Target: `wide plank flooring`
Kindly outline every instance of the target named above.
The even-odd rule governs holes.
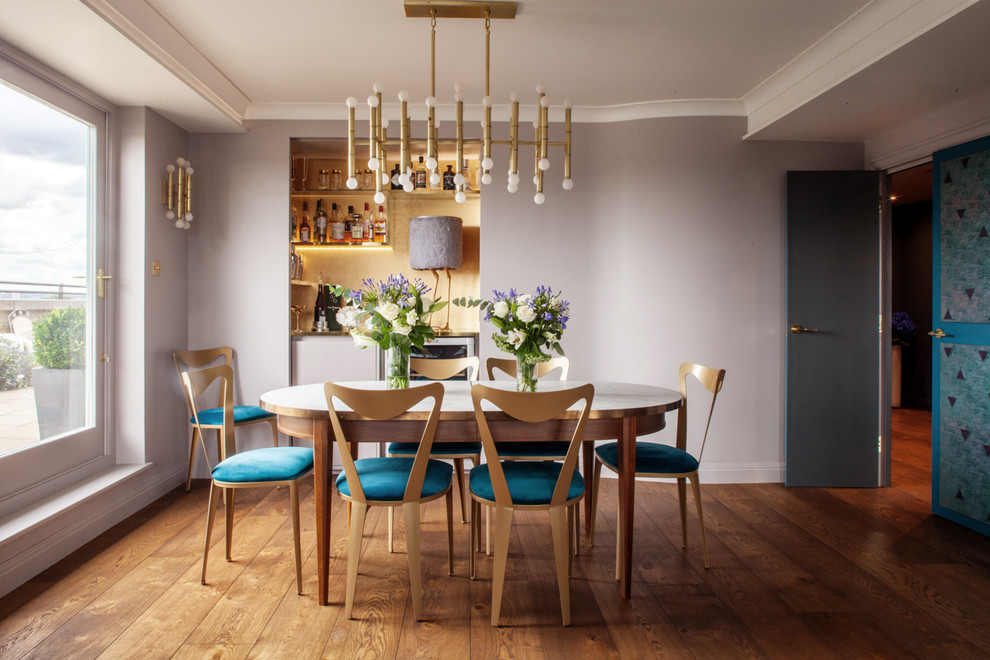
[[[479,554],[478,580],[468,579],[468,526],[455,523],[455,576],[447,577],[443,501],[427,506],[422,537],[426,621],[413,621],[401,521],[394,555],[386,551],[386,519],[376,507],[368,517],[353,620],[343,619],[346,508],[334,502],[330,606],[317,606],[312,482],[302,488],[304,595],[296,595],[290,522],[286,489],[257,489],[237,493],[233,563],[223,559],[223,516],[218,515],[206,587],[199,580],[208,484],[196,483],[193,492],[173,491],[0,600],[0,657],[6,660],[25,658],[764,658],[990,658],[990,539],[929,514],[930,417],[926,411],[900,410],[893,414],[892,488],[877,489],[785,489],[779,484],[702,486],[712,568],[703,569],[697,521],[689,505],[688,548],[682,551],[674,485],[638,482],[632,598],[623,601],[614,578],[616,481],[603,480],[596,547],[583,540],[570,583],[573,626],[562,628],[547,515],[517,512],[512,533],[501,628],[490,626],[491,560]]]

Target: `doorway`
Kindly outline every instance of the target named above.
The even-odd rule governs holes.
[[[900,405],[891,408],[891,484],[903,488],[909,486],[925,499],[930,498],[931,464],[931,428],[932,338],[927,334],[932,316],[932,166],[930,162],[891,174],[891,309],[894,314],[901,313],[894,321],[903,328],[904,313],[914,326],[914,333],[893,333],[900,336],[900,365],[900,397],[897,396],[897,382],[893,384],[892,400],[900,399]]]

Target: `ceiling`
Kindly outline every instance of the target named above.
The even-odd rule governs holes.
[[[990,91],[990,0],[520,0],[515,19],[491,21],[491,87],[498,121],[513,90],[525,106],[535,106],[537,84],[545,82],[552,105],[572,98],[577,123],[680,115],[733,115],[747,117],[749,138],[865,141],[891,128]],[[348,95],[364,100],[375,81],[384,85],[387,117],[400,89],[409,91],[415,120],[429,91],[430,21],[406,16],[400,0],[3,0],[0,39],[120,106],[149,106],[190,132],[241,131],[254,119],[343,119]],[[464,82],[468,119],[480,112],[484,69],[484,21],[440,18],[437,23],[437,92],[443,117],[450,117],[454,82]]]

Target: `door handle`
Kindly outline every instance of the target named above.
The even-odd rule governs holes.
[[[933,337],[940,339],[945,337],[949,337],[954,336],[944,332],[941,328],[937,328],[933,331],[929,331],[928,334]]]
[[[805,328],[800,325],[793,325],[790,329],[792,333],[796,334],[809,333],[817,333],[819,329],[809,328]]]

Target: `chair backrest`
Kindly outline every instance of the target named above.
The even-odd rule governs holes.
[[[700,462],[704,448],[717,396],[722,387],[725,374],[725,370],[708,367],[693,363],[685,362],[679,366],[679,391],[683,398],[683,403],[678,412],[678,417],[676,433],[676,447],[687,452],[687,427],[688,405],[689,399],[687,395],[688,375],[694,376],[699,382],[711,395],[711,400],[700,449],[696,458]]]
[[[196,401],[217,379],[222,379],[220,386],[220,405],[223,409],[223,425],[222,442],[220,448],[220,461],[225,460],[235,453],[233,398],[233,370],[229,365],[222,364],[198,370],[179,372],[187,402],[193,419],[193,423],[198,429],[201,440],[206,436],[200,424],[198,407]]]
[[[496,370],[501,371],[512,378],[516,378],[516,360],[513,358],[497,358],[493,357],[486,360],[486,368],[489,380],[495,380]],[[536,377],[541,378],[556,369],[560,369],[559,380],[566,381],[569,369],[569,361],[567,357],[561,356],[544,362],[537,363]]]
[[[467,381],[478,381],[480,366],[480,359],[476,356],[458,358],[410,358],[410,366],[411,370],[431,380],[445,380],[467,370]]]
[[[199,369],[223,357],[223,364],[233,367],[232,359],[233,351],[229,345],[220,347],[194,350],[173,350],[173,359],[176,370],[181,380],[183,373],[192,370]],[[217,404],[218,408],[223,405],[223,394],[221,392]],[[189,412],[192,414],[192,407]]]
[[[433,403],[421,436],[411,472],[404,493],[403,501],[416,501],[421,495],[430,453],[434,439],[444,393],[443,385],[437,382],[420,385],[406,389],[378,390],[369,390],[346,387],[332,382],[325,382],[324,389],[331,423],[352,498],[358,501],[366,501],[364,493],[347,441],[336,400],[360,416],[374,420],[388,420],[403,414],[422,401],[432,397]]]
[[[472,388],[472,400],[497,505],[510,506],[512,502],[491,429],[482,406],[482,401],[488,401],[510,417],[524,423],[537,424],[564,417],[577,419],[559,477],[552,496],[551,505],[557,506],[565,501],[573,473],[577,468],[578,456],[594,395],[594,386],[590,384],[560,390],[536,392],[519,392],[475,384]],[[552,427],[562,436],[566,434],[566,425],[557,424]],[[564,439],[559,437],[550,437],[541,429],[539,440]],[[567,412],[572,406],[582,400],[583,404],[579,409]],[[514,439],[518,440],[517,434],[513,433]]]

